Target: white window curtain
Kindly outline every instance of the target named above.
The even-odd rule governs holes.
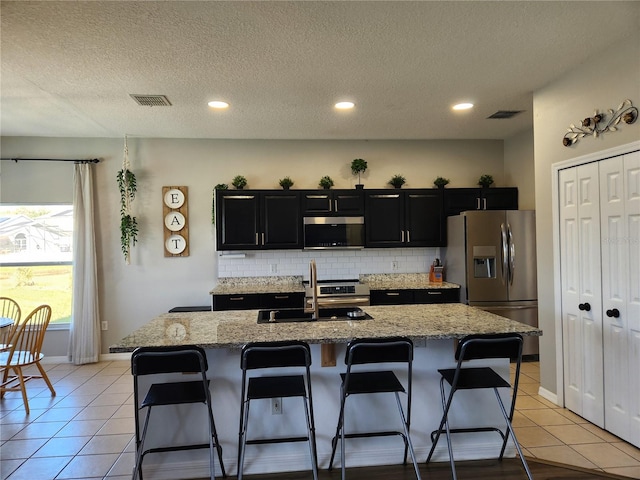
[[[74,173],[74,218],[73,241],[73,261],[72,272],[73,280],[72,313],[68,356],[70,361],[77,365],[98,362],[100,352],[100,320],[99,316],[96,255],[94,219],[93,182],[93,163],[76,163]]]

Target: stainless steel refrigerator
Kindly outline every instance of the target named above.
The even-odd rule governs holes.
[[[466,211],[457,216],[448,217],[447,246],[443,255],[446,281],[461,284],[461,302],[533,326],[538,326],[538,314],[535,235],[535,212],[527,210],[501,210],[489,211]],[[538,337],[525,337],[524,355],[538,355]]]

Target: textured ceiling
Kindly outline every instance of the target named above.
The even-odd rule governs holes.
[[[120,137],[124,136],[196,138],[323,139],[502,139],[532,128],[532,92],[640,28],[640,2],[548,1],[323,2],[105,1],[1,1],[1,135],[12,136]],[[141,107],[129,94],[162,94],[170,99],[171,107]],[[473,101],[477,107],[471,112],[453,113],[449,106],[460,101]],[[336,112],[331,105],[346,98],[357,103],[353,112]],[[224,99],[232,105],[227,111],[213,111],[205,104],[211,99]],[[485,119],[498,110],[525,110],[511,119]]]

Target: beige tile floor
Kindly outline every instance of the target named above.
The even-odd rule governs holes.
[[[130,479],[134,459],[132,385],[128,361],[107,361],[96,364],[77,367],[69,364],[44,365],[58,393],[53,399],[42,381],[34,380],[28,384],[28,389],[31,414],[26,417],[19,393],[9,392],[0,403],[0,476],[1,480],[106,479]],[[539,364],[535,362],[524,364],[514,426],[526,455],[564,463],[577,465],[638,479],[640,475],[640,449],[634,447],[537,395],[539,382]]]

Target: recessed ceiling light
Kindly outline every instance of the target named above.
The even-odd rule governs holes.
[[[455,110],[465,110],[473,108],[474,104],[470,103],[461,103],[454,105],[452,108]]]
[[[208,106],[212,108],[219,109],[225,109],[229,107],[229,105],[227,102],[221,101],[210,101],[209,103],[208,101]]]
[[[346,101],[342,101],[344,102],[339,102],[335,104],[335,108],[338,109],[347,110],[345,109],[350,109],[354,108],[355,104],[352,102]]]

